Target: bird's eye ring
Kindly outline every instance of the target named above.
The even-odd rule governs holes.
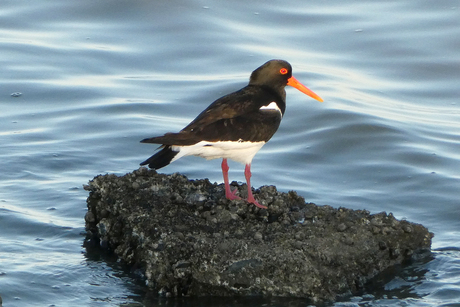
[[[280,71],[280,73],[284,75],[288,73],[288,70],[285,68],[281,68]]]

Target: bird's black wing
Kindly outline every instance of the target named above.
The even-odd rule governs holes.
[[[143,143],[153,143],[167,145],[192,145],[204,140],[212,141],[223,140],[229,140],[236,141],[247,135],[247,140],[252,140],[261,137],[254,134],[255,129],[258,125],[259,130],[264,130],[263,122],[277,121],[279,125],[281,117],[276,114],[267,117],[267,114],[262,115],[259,111],[260,107],[274,101],[280,102],[284,107],[284,101],[274,93],[259,86],[248,86],[238,91],[222,97],[215,101],[202,112],[188,125],[178,133],[167,133],[162,136],[142,140]],[[271,137],[278,127],[276,124],[275,131],[266,131]]]

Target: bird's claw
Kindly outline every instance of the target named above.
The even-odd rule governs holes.
[[[250,198],[249,197],[246,201],[249,203],[253,204],[259,208],[263,209],[267,209],[267,207],[258,203],[257,200],[256,201],[254,197]]]
[[[226,190],[226,198],[230,200],[238,200],[242,199],[240,197],[236,195],[238,191],[238,189],[233,190],[233,191],[229,188],[230,189]]]

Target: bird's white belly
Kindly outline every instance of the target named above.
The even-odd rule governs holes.
[[[172,162],[182,157],[192,155],[202,157],[207,159],[226,158],[245,164],[250,164],[255,155],[262,147],[266,143],[263,141],[258,142],[228,141],[220,141],[216,142],[202,141],[196,144],[188,146],[173,146],[170,148],[174,151],[178,151],[178,153],[172,160]]]

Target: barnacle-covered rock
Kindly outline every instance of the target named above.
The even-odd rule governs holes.
[[[269,209],[261,209],[242,200],[229,201],[225,197],[224,186],[212,183],[207,180],[189,180],[181,174],[164,175],[145,168],[140,169],[120,177],[113,175],[96,176],[85,188],[90,194],[87,200],[88,212],[85,217],[87,233],[87,244],[97,244],[113,251],[126,263],[141,270],[149,288],[165,296],[206,296],[259,295],[309,298],[312,302],[330,301],[345,293],[351,294],[361,290],[364,284],[377,274],[390,267],[411,259],[413,253],[430,249],[433,234],[421,225],[395,219],[393,215],[384,212],[372,215],[367,211],[316,205],[307,202],[295,192],[281,193],[272,186],[264,186],[255,191],[255,197]],[[244,197],[246,185],[239,186],[234,181],[233,185]]]

